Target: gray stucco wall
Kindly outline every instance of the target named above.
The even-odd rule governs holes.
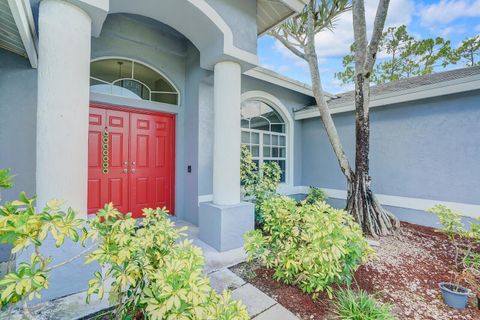
[[[37,71],[31,68],[29,60],[0,48],[0,168],[11,168],[14,178],[15,185],[13,189],[1,191],[2,201],[15,199],[22,190],[31,196],[35,194],[36,141],[36,108],[37,86]]]
[[[199,167],[199,152],[205,148],[205,142],[199,140],[199,127],[204,125],[200,116],[200,109],[204,106],[200,106],[201,82],[212,73],[211,72],[200,68],[200,56],[198,51],[193,45],[189,45],[188,50],[188,57],[186,67],[186,80],[185,115],[185,165],[183,169],[186,172],[185,177],[185,211],[184,218],[193,224],[198,224],[198,209],[199,181],[205,181],[202,179],[212,179],[211,175],[206,177],[204,169]],[[213,101],[209,101],[206,109],[213,105]]]
[[[211,81],[202,83],[200,87],[199,116],[199,139],[201,148],[199,148],[199,180],[198,195],[208,195],[212,194],[213,156],[213,87]],[[242,78],[242,93],[250,91],[263,91],[272,95],[281,101],[293,117],[293,110],[298,109],[312,103],[312,98],[285,88],[279,87],[258,79],[243,75]],[[294,178],[293,185],[301,185],[302,181],[302,122],[298,121],[294,121],[294,145],[289,147],[294,147]]]
[[[0,48],[0,169],[9,168],[15,176],[14,181],[15,185],[12,189],[0,190],[0,203],[18,198],[19,193],[23,191],[29,196],[33,196],[35,192],[36,145],[36,117],[37,73],[35,69],[31,69],[29,60]],[[9,260],[11,247],[0,243],[0,262]]]
[[[213,120],[213,85],[203,82],[199,86],[199,127],[198,136],[199,146],[201,146],[198,151],[198,195],[207,195],[212,194],[213,190],[213,139],[214,135]]]
[[[257,12],[257,0],[244,0],[240,1],[236,0],[206,0],[222,17],[231,30],[234,36],[233,42],[236,47],[250,52],[256,54],[257,44],[257,26],[256,22]]]
[[[371,110],[371,146],[370,161],[373,191],[381,194],[474,204],[480,204],[480,124],[480,90],[472,92],[452,95],[376,108]],[[337,189],[346,190],[345,180],[341,174],[335,157],[319,118],[303,120],[302,141],[315,141],[314,145],[303,148],[302,163],[303,167],[302,184]],[[354,154],[354,112],[334,114],[333,117],[348,157],[352,162]],[[403,210],[393,210],[401,216],[405,214]]]

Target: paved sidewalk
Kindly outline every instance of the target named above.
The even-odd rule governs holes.
[[[198,227],[183,221],[175,221],[178,228],[188,225],[187,238],[192,239],[194,245],[202,248],[205,258],[205,273],[210,278],[212,287],[219,293],[227,289],[232,291],[232,297],[241,301],[246,305],[249,315],[255,320],[297,320],[298,318],[293,314],[257,288],[246,282],[227,268],[245,261],[246,255],[243,248],[236,249],[224,252],[219,252],[205,243],[198,239]],[[78,320],[101,311],[109,307],[107,298],[100,302],[94,295],[90,304],[85,304],[85,291],[62,298],[35,305],[31,309],[36,320]],[[9,318],[8,313],[0,312],[0,319],[19,320],[23,319],[21,310],[15,309]]]
[[[243,248],[223,252],[219,252],[198,239],[198,227],[183,221],[176,221],[177,227],[188,226],[188,238],[192,239],[194,244],[203,249],[206,261],[206,272],[210,279],[212,287],[220,294],[227,289],[232,291],[232,297],[243,302],[246,306],[249,314],[254,320],[299,320],[296,316],[274,300],[257,288],[252,285],[247,283],[227,268],[245,261],[246,255]]]
[[[298,319],[296,316],[279,304],[260,290],[250,284],[247,283],[227,268],[225,268],[209,274],[212,287],[219,293],[220,293],[227,289],[232,290],[232,297],[235,299],[240,300],[246,305],[249,315],[256,320],[293,320]]]

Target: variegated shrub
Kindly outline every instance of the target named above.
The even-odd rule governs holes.
[[[248,319],[248,315],[244,306],[239,302],[231,300],[228,291],[219,296],[211,287],[208,278],[202,275],[204,260],[201,250],[197,247],[191,245],[191,240],[179,240],[186,228],[176,229],[164,209],[144,209],[143,226],[138,227],[135,220],[130,215],[124,216],[114,209],[112,205],[107,205],[91,223],[90,237],[99,239],[100,243],[97,249],[87,256],[87,262],[97,261],[104,267],[102,272],[97,272],[89,284],[88,295],[95,294],[102,298],[105,292],[105,284],[112,280],[109,296],[110,302],[118,306],[115,311],[116,317],[123,319],[140,318],[153,319]]]
[[[264,218],[263,228],[252,231],[245,235],[245,247],[249,260],[257,259],[264,265],[275,270],[274,277],[284,283],[297,285],[305,292],[316,298],[320,292],[325,291],[332,297],[332,285],[351,281],[354,271],[374,253],[365,239],[359,226],[347,212],[333,208],[324,202],[319,201],[312,204],[305,203],[298,205],[296,201],[291,198],[283,196],[276,196],[263,202],[261,208]]]

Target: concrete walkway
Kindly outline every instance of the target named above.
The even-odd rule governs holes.
[[[177,221],[175,226],[179,227],[188,226],[188,238],[192,240],[194,245],[202,248],[205,258],[205,272],[210,279],[212,287],[220,294],[227,289],[232,291],[232,297],[243,302],[246,306],[249,314],[254,320],[298,320],[296,316],[260,290],[249,284],[227,268],[245,261],[246,256],[245,251],[241,248],[223,252],[219,252],[205,243],[198,239],[198,227],[187,222],[183,221]]]
[[[187,234],[187,238],[191,239],[194,245],[200,247],[203,251],[205,258],[205,273],[210,278],[212,287],[220,294],[226,289],[231,290],[233,298],[241,301],[246,305],[249,315],[255,320],[294,320],[298,319],[297,317],[263,292],[245,281],[232,272],[228,268],[244,261],[246,257],[243,248],[236,249],[224,252],[219,252],[205,243],[198,239],[198,227],[183,221],[175,221],[178,228],[188,226]],[[31,308],[32,313],[37,320],[79,320],[85,317],[102,311],[109,307],[107,298],[100,302],[94,295],[90,304],[85,303],[86,292],[82,292],[59,299],[36,305]],[[0,319],[20,320],[24,318],[20,310],[14,310],[10,317],[7,312],[0,312]]]

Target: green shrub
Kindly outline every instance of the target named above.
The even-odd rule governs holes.
[[[255,220],[257,225],[261,225],[263,222],[263,217],[260,209],[264,200],[276,194],[277,188],[280,182],[281,176],[281,170],[277,162],[267,163],[263,163],[258,171],[257,165],[253,162],[251,153],[246,145],[241,145],[241,163],[240,172],[241,180],[245,193],[245,197],[252,197],[255,203]]]
[[[314,204],[317,202],[326,201],[328,197],[327,195],[322,189],[315,187],[310,186],[309,188],[309,192],[307,196],[303,201],[303,203],[310,204]]]
[[[23,301],[25,312],[28,312],[27,305],[27,299],[39,298],[42,290],[48,288],[51,271],[63,265],[65,262],[52,265],[52,258],[42,251],[42,244],[49,235],[54,238],[56,247],[61,247],[67,237],[76,243],[85,240],[86,230],[79,232],[84,220],[77,219],[74,210],[69,207],[65,212],[61,208],[61,203],[55,200],[49,201],[44,209],[38,212],[35,211],[35,197],[29,199],[25,193],[21,193],[18,200],[7,202],[0,206],[0,243],[12,245],[12,258],[17,253],[27,250],[31,251],[30,260],[18,264],[16,270],[8,272],[0,281],[0,308],[5,308]]]
[[[335,312],[339,319],[346,320],[394,320],[395,318],[391,312],[392,307],[388,304],[381,304],[373,297],[363,290],[356,292],[350,289],[343,290],[340,290],[336,295],[335,308],[336,308]]]
[[[457,271],[461,271],[461,278],[470,285],[474,292],[480,294],[480,254],[477,249],[480,244],[480,219],[470,223],[470,227],[468,230],[461,221],[462,217],[460,213],[453,210],[443,205],[437,205],[427,210],[437,215],[442,227],[441,231],[446,235],[453,245],[454,264]],[[460,274],[456,272],[452,272],[451,282],[458,283]]]
[[[115,312],[116,318],[130,319],[136,315],[142,315],[147,319],[233,319],[237,320],[248,319],[248,314],[244,305],[239,302],[231,300],[230,294],[226,291],[220,296],[211,288],[208,278],[202,275],[204,260],[201,249],[191,245],[191,240],[178,241],[186,228],[176,229],[165,210],[144,209],[143,228],[136,227],[136,220],[129,215],[124,216],[108,204],[97,215],[91,223],[90,237],[99,238],[100,243],[97,249],[87,256],[87,263],[97,261],[103,268],[95,273],[95,277],[89,282],[88,299],[94,293],[103,299],[105,282],[112,278],[109,301],[118,306]]]
[[[8,189],[13,187],[12,175],[10,173],[10,169],[0,169],[0,189]]]
[[[288,284],[297,284],[304,292],[312,294],[314,300],[320,292],[325,291],[332,297],[332,284],[350,283],[353,274],[361,263],[365,262],[373,252],[364,238],[360,227],[347,212],[333,208],[324,202],[299,206],[291,197],[277,196],[264,201],[261,208],[264,219],[263,230],[258,230],[251,231],[245,235],[245,247],[248,260],[259,259],[260,263],[270,268],[274,268],[274,278]]]

